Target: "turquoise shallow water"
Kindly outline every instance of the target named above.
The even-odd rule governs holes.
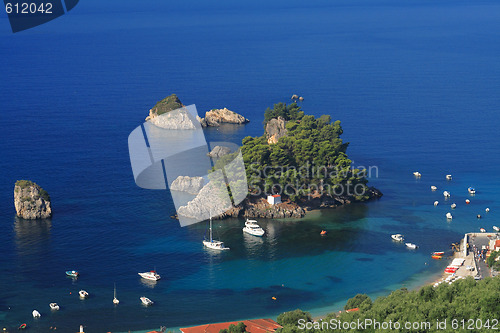
[[[486,1],[476,4],[461,2],[424,3],[366,2],[326,4],[311,6],[276,4],[235,5],[228,3],[190,8],[153,4],[139,12],[125,1],[119,11],[92,0],[78,5],[70,14],[37,29],[14,35],[6,28],[0,31],[1,58],[0,121],[0,190],[0,325],[13,328],[25,321],[38,332],[48,332],[51,325],[62,331],[75,331],[83,323],[89,332],[139,330],[163,326],[174,327],[247,318],[272,317],[284,311],[302,307],[320,316],[359,292],[382,296],[395,288],[415,286],[441,271],[446,262],[431,261],[430,251],[445,250],[469,231],[500,225],[498,110],[500,99],[496,91],[500,81],[498,3]],[[207,140],[239,142],[246,135],[261,135],[264,109],[296,92],[304,96],[303,110],[316,115],[326,113],[341,121],[354,165],[376,166],[379,172],[369,180],[385,194],[380,201],[311,213],[302,221],[260,221],[268,233],[262,240],[242,235],[243,220],[232,219],[217,223],[217,233],[232,249],[224,254],[212,254],[200,246],[206,226],[202,224],[181,228],[171,217],[173,206],[168,192],[143,190],[135,186],[128,158],[127,139],[129,132],[141,124],[154,102],[175,91],[185,104],[195,103],[201,113],[213,107],[229,107],[251,119],[249,125],[206,130]],[[15,179],[31,178],[50,192],[55,212],[52,220],[39,222],[16,220],[11,196]],[[154,285],[142,283],[137,273],[156,267],[163,279]],[[412,252],[389,239],[396,231],[421,247]],[[63,271],[75,268],[83,273],[77,282],[65,277]],[[145,294],[157,303],[148,309],[140,305],[139,297]],[[445,215],[452,201],[457,203],[453,221],[447,223]],[[82,288],[92,293],[89,299],[81,302],[75,294]],[[61,305],[61,311],[51,314],[47,305],[54,300]],[[120,305],[112,306],[113,282],[117,287]],[[31,311],[36,308],[43,314],[40,320],[31,319]],[[450,190],[452,198],[445,203],[441,191]],[[466,191],[472,185],[479,191],[471,198]],[[416,169],[423,174],[418,181],[412,174]],[[454,177],[450,183],[443,177],[450,172]],[[318,235],[323,228],[329,231],[325,238]],[[6,18],[1,17],[0,27],[6,27]],[[438,191],[430,192],[430,185],[438,185]]]

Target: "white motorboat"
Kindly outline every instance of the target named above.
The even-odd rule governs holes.
[[[33,317],[36,318],[40,318],[41,316],[40,312],[36,311],[38,310],[33,310],[32,313]]]
[[[450,220],[454,217],[452,215],[449,211],[446,215],[446,218]]]
[[[491,227],[497,232],[500,232],[500,228],[496,226]]]
[[[417,171],[413,172],[413,175],[418,178],[422,177],[421,176],[421,173]]]
[[[140,299],[144,305],[149,306],[154,304],[154,302],[148,298],[144,296],[140,297]]]
[[[430,187],[432,191],[436,191],[437,189],[437,187],[433,185],[433,186]]]
[[[452,209],[455,209],[457,205],[455,204],[457,203],[452,203],[451,206]]]
[[[434,206],[437,206],[439,203],[439,201],[435,201],[434,204]]]
[[[80,298],[87,298],[89,297],[89,293],[88,292],[84,290],[80,290],[79,293]]]
[[[119,301],[116,296],[116,285],[114,285],[114,295],[113,302],[115,305],[119,304]]]
[[[395,241],[399,242],[403,242],[404,240],[404,236],[401,234],[393,234],[392,236],[391,234],[391,238]]]
[[[155,271],[153,270],[148,272],[138,273],[138,275],[139,275],[143,278],[149,280],[156,281],[160,279],[162,277]]]
[[[51,309],[51,310],[55,310],[56,311],[60,309],[59,305],[58,304],[54,302],[55,303],[50,303],[49,306]]]
[[[210,249],[217,250],[229,250],[229,248],[227,247],[225,247],[224,243],[221,241],[215,240],[213,239],[212,226],[212,220],[210,215],[209,234],[210,237],[209,240],[204,239],[203,241],[203,245],[208,248]]]
[[[476,192],[476,191],[473,187],[469,187],[468,190],[469,194],[475,194]]]
[[[247,233],[256,236],[261,237],[263,236],[265,232],[257,223],[257,222],[258,221],[246,219],[245,226],[242,230]]]
[[[406,247],[410,249],[416,249],[417,247],[418,246],[412,243],[405,243]]]
[[[447,181],[448,180],[452,180],[452,176],[453,175],[449,174],[447,175],[446,176]]]
[[[480,230],[483,234],[484,233],[487,231],[483,228],[480,228]]]
[[[488,208],[486,208],[485,211],[488,212],[491,210]]]
[[[451,196],[450,193],[451,192],[445,191],[443,193],[444,198],[445,197],[450,197]]]

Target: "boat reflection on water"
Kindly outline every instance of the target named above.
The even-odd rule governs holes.
[[[153,280],[143,279],[145,278],[140,278],[140,281],[143,286],[153,289],[154,288],[157,286],[157,281]]]

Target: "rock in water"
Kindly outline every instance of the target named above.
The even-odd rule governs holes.
[[[273,144],[277,143],[279,139],[287,134],[286,126],[286,122],[284,118],[280,117],[276,118],[274,118],[269,121],[266,125],[265,132],[266,136],[268,139],[268,144]]]
[[[226,108],[222,109],[214,109],[205,113],[205,118],[198,119],[202,126],[219,126],[223,123],[238,124],[244,124],[249,122],[249,120],[235,112],[231,111]]]
[[[50,197],[47,192],[34,182],[27,180],[20,180],[16,182],[14,190],[14,202],[16,211],[18,216],[25,219],[42,219],[51,217],[52,213],[51,206]]]
[[[176,130],[190,130],[195,129],[195,126],[190,118],[188,113],[181,101],[175,94],[166,97],[160,101],[149,111],[149,115],[145,120],[161,128]]]
[[[192,194],[198,194],[204,184],[204,178],[200,177],[179,176],[174,180],[170,186],[170,189],[173,190],[185,192]]]
[[[215,146],[211,152],[207,154],[209,155],[208,156],[215,158],[219,158],[228,154],[231,153],[231,149],[227,147],[223,146]]]

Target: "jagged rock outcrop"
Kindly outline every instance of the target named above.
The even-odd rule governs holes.
[[[267,218],[271,219],[280,218],[300,218],[305,216],[306,212],[303,208],[295,204],[291,203],[283,203],[271,205],[263,198],[255,202],[246,201],[245,205],[245,209],[243,212],[243,217],[256,218]]]
[[[265,132],[267,139],[268,144],[273,144],[277,143],[279,139],[287,134],[286,124],[286,120],[281,117],[277,117],[279,118],[274,118],[269,121],[266,125]]]
[[[198,194],[199,192],[203,187],[204,183],[204,178],[200,177],[179,176],[174,180],[170,186],[170,189],[173,190],[185,192],[192,194]]]
[[[237,113],[226,108],[221,109],[214,109],[210,111],[206,112],[205,117],[203,118],[198,118],[202,126],[206,127],[209,126],[219,126],[223,123],[238,124],[244,124],[249,122],[249,120]]]
[[[20,180],[16,182],[14,189],[14,203],[17,215],[18,216],[25,219],[42,219],[51,217],[52,213],[50,197],[47,192],[34,182],[27,180]]]
[[[231,149],[229,147],[221,146],[215,146],[209,154],[207,155],[213,158],[219,158],[228,154],[231,153]]]
[[[221,192],[221,185],[215,185],[213,181],[209,181],[199,192],[197,196],[186,205],[178,208],[177,213],[185,217],[196,219],[207,219],[207,207],[212,207],[212,212],[225,212],[232,208],[230,200],[225,201],[224,194],[227,198],[227,193],[222,193]],[[224,186],[222,190],[225,190]]]

